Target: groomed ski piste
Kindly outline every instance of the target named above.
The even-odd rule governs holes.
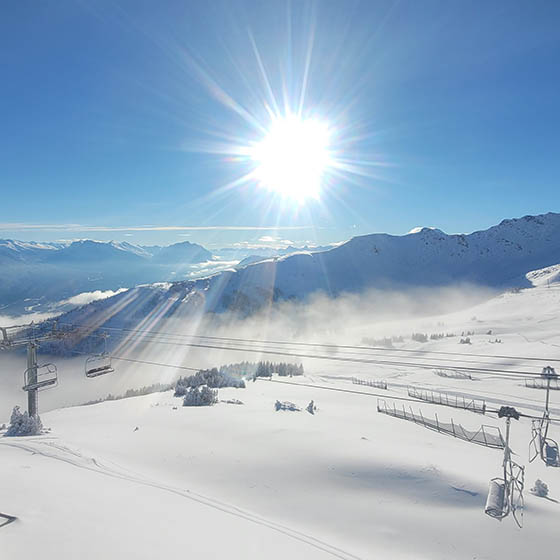
[[[377,411],[378,394],[390,405],[474,430],[483,425],[498,427],[505,434],[505,421],[497,416],[422,402],[407,402],[409,386],[484,401],[489,409],[512,405],[528,416],[541,416],[545,391],[525,387],[523,379],[499,374],[472,374],[472,380],[438,376],[433,369],[304,359],[306,376],[248,382],[245,389],[219,389],[219,402],[211,407],[181,407],[182,401],[170,392],[42,412],[43,423],[50,431],[38,437],[0,438],[0,512],[18,518],[6,524],[0,516],[0,550],[2,558],[87,559],[151,559],[185,555],[190,558],[415,559],[524,559],[530,557],[556,558],[560,543],[560,468],[547,467],[539,460],[529,463],[530,417],[512,421],[510,444],[515,462],[525,466],[523,529],[518,528],[510,515],[500,522],[484,514],[489,480],[501,475],[503,452],[452,437]],[[560,285],[546,282],[546,274],[536,279],[534,288],[498,296],[472,308],[448,315],[423,319],[424,331],[475,331],[470,344],[458,345],[458,337],[418,343],[408,341],[401,349],[422,349],[422,360],[429,364],[443,357],[436,352],[463,352],[466,357],[447,356],[447,368],[457,359],[457,369],[477,359],[467,355],[530,356],[553,360],[560,357]],[[483,360],[503,370],[535,370],[538,364],[496,357]],[[529,490],[539,478],[551,488],[548,498],[536,497]],[[560,391],[551,391],[550,417],[560,419]],[[352,383],[352,378],[387,381],[387,390]],[[275,411],[275,400],[294,402],[301,412]],[[113,377],[149,366],[120,364]],[[552,423],[549,436],[560,441],[560,423]],[[318,408],[313,415],[304,410],[311,399]],[[227,399],[240,399],[244,405],[227,404]],[[350,355],[341,349],[332,355]]]

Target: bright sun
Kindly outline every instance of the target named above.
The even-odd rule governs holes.
[[[261,185],[282,195],[302,201],[308,198],[319,198],[324,173],[332,163],[329,152],[329,128],[323,123],[313,119],[303,119],[293,116],[275,119],[262,141],[253,146],[250,156],[256,166],[255,176]]]

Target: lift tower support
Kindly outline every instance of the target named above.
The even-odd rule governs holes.
[[[51,363],[40,367],[37,362],[37,349],[40,342],[58,340],[73,331],[62,332],[58,330],[57,323],[53,322],[50,328],[45,324],[37,325],[33,323],[8,327],[0,327],[0,350],[14,350],[23,347],[27,347],[27,367],[24,377],[24,389],[28,394],[28,413],[30,417],[38,417],[38,390],[55,385],[57,380],[56,375],[56,367]],[[40,381],[38,371],[41,367],[46,368],[49,377]]]

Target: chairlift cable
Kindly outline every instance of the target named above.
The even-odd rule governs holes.
[[[284,341],[223,337],[194,334],[181,334],[145,329],[131,329],[123,327],[104,327],[99,328],[106,330],[115,330],[128,332],[170,336],[177,338],[199,338],[212,340],[253,343],[303,346],[314,347],[320,347],[336,349],[369,350],[380,351],[384,353],[392,352],[418,353],[423,354],[428,353],[442,355],[451,355],[463,357],[492,358],[526,361],[549,362],[560,362],[560,358],[541,358],[533,356],[520,356],[477,354],[466,354],[461,352],[439,351],[431,351],[419,349],[402,349],[371,346],[355,345],[341,345],[322,343],[315,343],[295,341]],[[60,323],[79,328],[91,328],[84,325],[78,325],[67,323]]]
[[[153,343],[198,348],[215,349],[244,352],[295,357],[313,359],[319,359],[344,362],[385,365],[403,367],[415,367],[423,369],[439,369],[447,367],[441,364],[420,363],[396,361],[367,358],[356,358],[288,352],[275,349],[252,347],[221,346],[208,344],[180,342],[150,338],[143,341]],[[456,369],[467,372],[471,372],[479,374],[504,374],[509,377],[520,376],[519,378],[528,377],[541,377],[541,373],[515,370],[508,370],[492,368],[484,368],[448,366],[451,369]]]

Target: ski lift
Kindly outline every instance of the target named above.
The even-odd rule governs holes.
[[[86,360],[85,365],[85,373],[86,377],[90,378],[94,378],[103,375],[114,372],[114,368],[112,366],[111,357],[106,352],[96,355],[89,356]]]
[[[103,340],[104,350],[102,353],[90,356],[86,359],[85,366],[85,375],[89,378],[93,378],[114,372],[114,368],[112,366],[112,358],[107,351],[107,339],[109,335],[103,332],[100,336]]]
[[[42,390],[56,386],[58,382],[57,366],[52,363],[46,363],[46,364],[32,368],[27,369],[24,374],[24,382],[23,391],[29,391]],[[32,380],[32,374],[36,370],[36,374]]]
[[[558,443],[553,440],[549,439],[544,441],[544,458],[546,466],[551,466],[560,467],[560,457]]]
[[[523,496],[524,480],[524,468],[511,460],[511,450],[509,446],[510,426],[512,418],[518,420],[520,416],[519,412],[515,408],[507,406],[502,406],[498,413],[498,417],[502,418],[506,418],[506,437],[504,449],[503,466],[503,477],[494,478],[490,482],[488,495],[485,510],[486,514],[501,521],[511,513],[518,526],[522,528],[522,521],[524,502]]]
[[[558,443],[554,440],[547,437],[550,421],[546,413],[541,420],[533,420],[532,427],[532,438],[530,442],[530,452],[529,463],[539,456],[546,466],[560,467],[560,455]]]
[[[546,380],[546,392],[544,412],[541,420],[533,420],[532,425],[532,438],[529,445],[530,453],[529,461],[532,462],[538,455],[547,466],[560,467],[560,456],[558,443],[552,439],[548,437],[548,433],[550,422],[549,400],[552,380],[557,380],[558,376],[552,367],[548,366],[543,369],[541,376]]]
[[[509,502],[506,498],[506,482],[501,478],[495,478],[490,481],[488,495],[485,509],[485,513],[494,518],[501,519],[505,518],[509,513]]]

